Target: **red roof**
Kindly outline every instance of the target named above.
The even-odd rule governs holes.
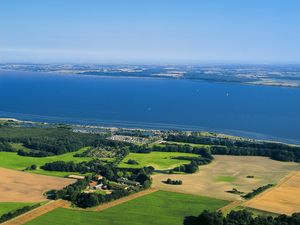
[[[89,186],[94,187],[97,185],[97,182],[93,181],[92,180],[89,184]]]

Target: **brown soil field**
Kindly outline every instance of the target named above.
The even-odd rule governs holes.
[[[280,179],[287,175],[291,171],[300,171],[300,164],[291,162],[283,162],[272,160],[266,157],[246,156],[227,156],[217,155],[211,164],[200,167],[199,172],[192,174],[158,174],[153,176],[153,187],[158,189],[184,193],[208,196],[232,201],[241,200],[241,196],[225,192],[234,188],[246,193],[247,193],[258,187],[271,183],[278,183]],[[168,178],[174,180],[178,179],[183,181],[183,185],[169,185],[162,182]],[[247,176],[254,176],[254,178],[247,178]]]
[[[266,191],[245,203],[244,206],[252,208],[271,212],[275,213],[284,214],[290,215],[295,212],[300,212],[300,171],[294,171],[289,174],[285,177],[274,187]]]
[[[60,189],[76,181],[75,180],[49,176],[41,175],[12,170],[8,169],[0,168],[0,202],[38,202],[46,200],[46,197],[42,194],[51,189]]]

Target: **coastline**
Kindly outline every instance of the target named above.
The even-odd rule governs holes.
[[[199,115],[195,115],[196,124],[186,116],[185,118],[178,114],[176,119],[168,120],[169,113],[165,113],[165,118],[156,116],[159,119],[151,119],[152,114],[159,110],[163,104],[154,105],[160,100],[155,98],[155,102],[150,101],[145,103],[143,99],[136,99],[141,100],[141,102],[138,109],[142,109],[138,112],[142,115],[139,119],[138,117],[123,116],[123,107],[119,107],[114,111],[110,108],[106,112],[105,106],[103,111],[99,111],[99,116],[94,113],[86,114],[93,111],[84,112],[83,110],[78,110],[79,113],[70,113],[66,115],[62,113],[48,112],[29,110],[29,113],[22,113],[24,109],[12,109],[3,106],[3,111],[0,110],[0,116],[4,117],[15,118],[22,120],[56,123],[62,123],[75,124],[90,125],[90,124],[98,126],[123,128],[155,130],[168,130],[191,131],[205,131],[217,133],[222,133],[234,136],[240,136],[246,138],[269,141],[267,140],[292,144],[300,144],[300,138],[297,132],[298,128],[294,125],[293,125],[295,132],[287,130],[287,132],[272,132],[279,130],[280,126],[285,125],[281,121],[281,115],[272,118],[273,124],[279,123],[278,128],[268,128],[273,126],[270,122],[263,126],[265,120],[257,120],[257,128],[247,122],[247,113],[251,114],[252,110],[258,109],[257,116],[265,116],[259,111],[261,105],[254,104],[253,108],[247,109],[246,113],[241,110],[240,111],[244,113],[245,120],[240,122],[247,124],[243,127],[235,124],[233,126],[227,121],[234,120],[235,113],[232,109],[245,107],[244,102],[236,102],[235,98],[239,100],[239,95],[236,94],[240,92],[244,93],[250,89],[251,95],[247,93],[247,98],[253,98],[252,96],[261,91],[274,92],[282,91],[283,92],[290,92],[298,94],[298,89],[287,87],[281,87],[273,88],[269,86],[248,84],[233,82],[232,83],[222,82],[222,84],[215,84],[220,82],[213,82],[194,79],[176,79],[155,77],[137,77],[105,76],[89,75],[65,74],[58,74],[53,72],[49,73],[41,72],[17,72],[14,70],[6,73],[0,71],[0,76],[3,75],[4,79],[2,80],[10,80],[10,73],[17,75],[11,79],[17,79],[21,76],[24,80],[27,79],[27,75],[32,76],[32,79],[44,79],[41,77],[50,78],[61,77],[60,80],[66,83],[69,76],[71,81],[76,81],[77,84],[80,80],[84,81],[87,78],[87,82],[83,82],[88,91],[90,83],[97,82],[101,85],[103,79],[108,78],[108,83],[110,86],[111,90],[115,87],[109,81],[110,79],[115,80],[121,80],[116,83],[121,87],[128,83],[134,83],[134,87],[138,87],[135,82],[137,79],[142,84],[148,84],[147,80],[143,79],[149,79],[149,85],[153,83],[156,79],[159,84],[164,83],[166,87],[178,85],[187,86],[187,87],[191,86],[195,89],[192,89],[191,93],[195,101],[188,105],[189,106],[194,107],[201,112],[201,104],[198,100],[204,101],[203,105],[212,106],[214,107],[214,104],[210,103],[208,96],[206,102],[206,97],[197,97],[201,95],[202,86],[210,94],[214,96],[213,100],[218,103],[220,98],[229,103],[231,108],[223,109],[227,110],[220,120],[216,112],[213,116],[209,116],[210,110],[206,110],[204,114],[208,119],[197,119]],[[83,96],[87,99],[93,98],[97,101],[94,94],[101,97],[101,92],[92,86],[93,90],[95,90],[92,95]],[[123,90],[132,93],[125,97],[134,97],[138,94],[125,89]],[[221,91],[216,96],[214,86],[220,87]],[[171,99],[172,104],[176,103],[171,95],[167,93],[168,97],[167,100]],[[108,91],[106,94],[111,94],[108,96],[116,96],[115,91]],[[294,112],[294,121],[300,120]],[[111,99],[119,103],[119,98],[115,97]],[[289,115],[289,111],[285,110],[283,115]],[[52,94],[51,90],[49,88],[48,97]],[[60,105],[55,105],[55,109],[59,109]],[[147,94],[145,96],[151,99],[151,95]],[[4,96],[11,91],[9,89],[7,93],[3,92]],[[222,109],[219,109],[219,114],[222,115]],[[186,114],[194,116],[195,113],[188,113]],[[28,102],[31,108],[34,109],[32,104]],[[294,97],[293,101],[296,102],[298,99]],[[87,77],[93,77],[95,79],[88,79]],[[236,110],[238,117],[239,115],[239,110]],[[105,98],[100,100],[105,103]],[[181,101],[185,101],[187,99],[182,98]],[[122,116],[114,116],[118,113]],[[233,111],[232,115],[226,112],[230,112]],[[135,79],[132,82],[128,79]],[[199,124],[196,120],[202,121]],[[254,111],[254,116],[256,116],[256,111]],[[218,123],[213,120],[218,119]],[[122,98],[125,96],[121,95],[119,96]],[[69,96],[71,101],[73,97]],[[253,87],[257,85],[257,89]],[[139,91],[144,92],[140,88]],[[252,102],[256,102],[255,98]],[[184,113],[183,109],[180,113]],[[180,106],[175,108],[180,109]],[[236,93],[233,91],[237,89]],[[137,106],[133,104],[130,106]],[[289,103],[288,106],[292,107]],[[296,106],[296,112],[298,109]],[[260,129],[266,127],[266,129]],[[223,86],[226,83],[227,85]]]
[[[236,140],[238,139],[243,141],[260,142],[264,142],[279,143],[294,146],[300,146],[300,141],[295,140],[291,140],[279,138],[269,138],[268,136],[261,134],[266,138],[253,137],[242,135],[249,132],[239,131],[242,133],[238,133],[236,130],[234,133],[224,130],[198,129],[190,129],[186,128],[185,130],[175,129],[170,129],[164,128],[166,129],[156,128],[153,124],[153,128],[141,127],[136,126],[136,127],[117,126],[113,126],[96,124],[88,123],[90,124],[71,123],[65,122],[53,122],[43,121],[25,120],[8,117],[0,117],[0,122],[11,121],[17,123],[43,125],[56,126],[62,124],[76,128],[85,128],[102,129],[112,131],[116,131],[122,129],[130,130],[134,131],[136,130],[148,132],[187,132],[185,133],[197,132],[205,134],[210,134],[206,136],[208,136]],[[258,135],[260,134],[255,134]]]

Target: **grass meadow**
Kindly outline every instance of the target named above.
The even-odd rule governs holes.
[[[60,208],[44,215],[26,224],[29,225],[63,225],[67,224],[78,225],[104,224],[119,225],[147,225],[151,224],[160,225],[182,225],[184,220],[185,216],[195,216],[205,209],[216,210],[229,203],[226,201],[206,197],[162,191],[159,191],[154,193],[141,197],[99,212],[95,212]]]
[[[198,155],[190,153],[168,152],[152,152],[150,153],[131,153],[124,158],[119,165],[119,167],[124,168],[138,168],[148,166],[152,166],[156,169],[161,170],[169,169],[185,164],[189,163],[189,161],[188,160],[184,160],[174,159],[174,157],[183,156],[187,156],[198,157]],[[138,162],[138,164],[127,164],[128,159],[134,160]]]
[[[73,156],[74,154],[83,152],[89,148],[85,147],[75,152],[70,152],[65,154],[53,156],[45,157],[28,157],[18,155],[16,152],[0,152],[0,167],[17,170],[22,170],[34,164],[38,166],[38,170],[27,171],[29,172],[46,175],[57,176],[63,177],[70,173],[69,172],[65,172],[47,171],[40,169],[39,167],[45,164],[45,163],[57,161],[68,161],[79,162],[91,160],[91,158],[85,157],[75,157]]]

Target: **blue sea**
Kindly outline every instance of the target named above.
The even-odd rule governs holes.
[[[26,72],[2,72],[0,74],[0,117],[12,117],[27,120],[61,123],[73,123],[134,128],[193,130],[218,132],[252,138],[273,140],[291,143],[300,144],[300,89],[292,88],[248,85],[228,83],[219,83],[191,80],[151,78],[127,78],[69,75]]]

